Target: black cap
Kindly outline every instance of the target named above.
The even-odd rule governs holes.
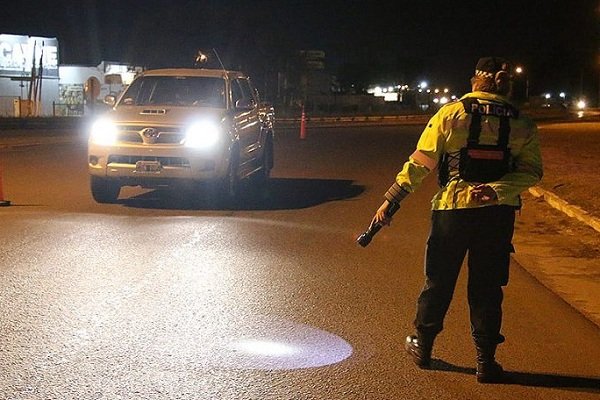
[[[475,76],[481,76],[487,78],[495,78],[497,73],[503,71],[509,73],[509,63],[506,59],[499,57],[483,57],[478,60],[475,71]]]

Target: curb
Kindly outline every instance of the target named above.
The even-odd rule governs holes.
[[[597,257],[587,257],[572,253],[568,249],[568,244],[564,245],[556,240],[562,240],[563,232],[533,232],[532,236],[523,235],[515,228],[514,244],[519,250],[510,256],[528,273],[535,279],[581,314],[588,320],[600,328],[600,302],[597,294],[600,288],[600,283],[596,276],[600,265]],[[529,193],[535,197],[542,199],[546,204],[570,217],[574,218],[600,232],[600,220],[592,216],[580,207],[572,205],[550,191],[534,186],[529,189]]]
[[[431,117],[431,115],[391,115],[369,116],[339,116],[335,117],[317,116],[312,116],[306,115],[306,122],[335,123],[342,123],[359,122],[378,123],[387,122],[396,123],[425,124]],[[287,123],[297,123],[301,121],[300,117],[284,117],[276,119],[276,122]]]
[[[593,217],[586,211],[579,207],[570,204],[555,194],[539,187],[540,186],[535,186],[528,189],[533,196],[543,199],[552,207],[561,211],[567,215],[576,219],[590,226],[598,232],[600,232],[600,219]]]

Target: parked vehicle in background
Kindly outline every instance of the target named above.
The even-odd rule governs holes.
[[[129,185],[150,188],[188,186],[199,190],[188,191],[194,196],[213,195],[225,202],[235,201],[239,194],[241,181],[247,179],[261,190],[265,190],[273,164],[274,111],[271,106],[261,101],[249,78],[241,72],[215,69],[177,69],[148,70],[136,78],[118,100],[108,95],[106,101],[114,107],[92,125],[88,145],[88,159],[92,197],[99,203],[112,203],[117,200],[121,187]]]

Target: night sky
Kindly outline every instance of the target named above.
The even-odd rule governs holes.
[[[600,37],[598,0],[482,1],[461,0],[361,1],[346,0],[296,1],[181,0],[159,1],[94,0],[70,1],[32,1],[22,0],[0,8],[0,32],[59,38],[61,64],[97,65],[101,60],[124,62],[151,67],[190,65],[196,50],[216,48],[228,68],[242,68],[255,75],[283,68],[287,56],[300,48],[325,50],[328,70],[337,75],[359,70],[373,80],[407,80],[427,79],[459,88],[466,88],[478,57],[490,55],[504,56],[527,67],[533,91],[590,89],[592,94],[598,92]]]

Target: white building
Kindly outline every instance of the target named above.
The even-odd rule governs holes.
[[[81,115],[93,113],[96,106],[109,94],[118,95],[132,81],[136,74],[142,71],[141,67],[135,68],[122,64],[103,61],[97,66],[59,65],[59,71],[58,100],[55,105],[55,115]]]
[[[39,102],[39,107],[28,111],[41,115],[52,115],[52,102],[57,99],[59,79],[58,64],[58,40],[54,38],[48,38],[0,34],[0,116],[14,116],[20,113],[18,100],[30,100]]]
[[[108,94],[119,94],[143,68],[112,62],[103,62],[97,66],[59,65],[58,39],[50,38],[0,34],[0,117],[39,116],[60,116],[83,115],[93,112],[97,104]]]

